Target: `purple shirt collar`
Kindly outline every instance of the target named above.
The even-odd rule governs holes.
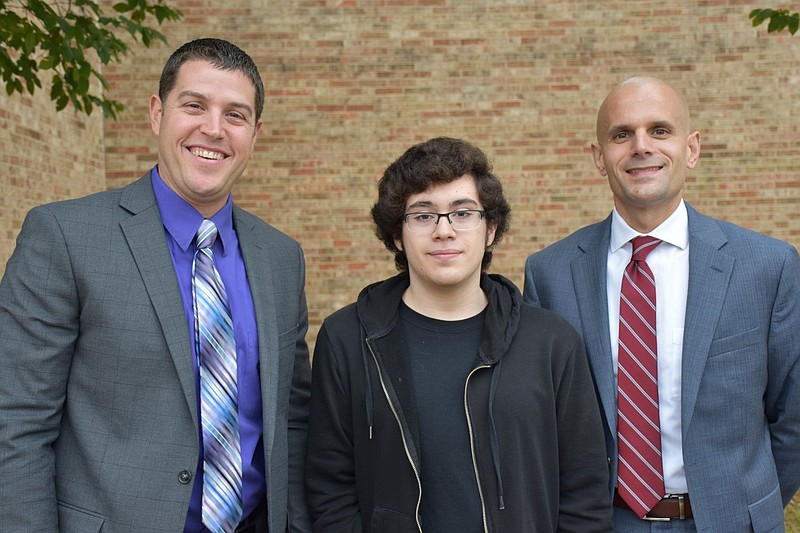
[[[156,165],[151,173],[151,180],[155,196],[160,209],[163,225],[181,249],[185,252],[193,243],[196,234],[204,218],[195,208],[168,186],[158,172],[158,166]],[[222,245],[222,254],[227,255],[228,243],[235,242],[233,235],[232,208],[233,204],[231,195],[229,194],[225,205],[215,214],[210,218],[217,226],[219,234],[218,238]]]

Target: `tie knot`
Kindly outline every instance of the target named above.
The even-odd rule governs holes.
[[[212,246],[216,239],[218,234],[217,228],[213,221],[206,219],[204,219],[200,226],[196,236],[196,245],[198,249],[208,248]]]
[[[649,236],[638,236],[633,239],[632,242],[633,251],[631,261],[645,261],[650,252],[652,252],[662,241],[659,239]]]

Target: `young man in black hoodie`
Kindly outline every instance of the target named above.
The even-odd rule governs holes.
[[[436,138],[410,148],[386,170],[379,184],[379,198],[372,211],[377,234],[394,256],[400,275],[364,288],[357,301],[326,318],[316,341],[306,475],[307,497],[316,532],[423,532],[446,533],[575,531],[581,533],[612,530],[607,464],[598,408],[583,346],[573,327],[554,314],[523,304],[518,289],[504,277],[486,274],[494,248],[508,228],[510,208],[487,159],[479,149],[460,139]]]

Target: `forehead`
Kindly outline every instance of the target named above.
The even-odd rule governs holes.
[[[465,174],[457,179],[447,183],[441,183],[430,186],[426,191],[410,195],[406,202],[406,206],[418,205],[421,206],[434,206],[447,207],[453,205],[460,205],[470,201],[475,204],[479,204],[479,197],[475,178],[468,174]]]
[[[189,60],[181,65],[177,74],[175,86],[171,92],[177,95],[184,91],[196,91],[202,93],[209,91],[209,96],[218,96],[225,95],[239,99],[246,99],[250,102],[255,102],[255,87],[250,79],[242,71],[218,68],[207,61],[201,60]]]
[[[688,126],[688,114],[683,103],[676,93],[669,86],[657,84],[631,84],[617,88],[609,95],[603,105],[598,122],[599,129],[604,130],[616,128],[622,125],[629,126],[635,126],[662,123],[671,123],[681,127]]]

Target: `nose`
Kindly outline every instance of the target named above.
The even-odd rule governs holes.
[[[208,136],[218,138],[222,136],[222,116],[216,113],[210,111],[204,114],[202,125],[201,123],[201,132]]]
[[[436,222],[433,235],[437,238],[444,238],[449,236],[455,234],[455,230],[453,228],[448,216],[439,216]]]
[[[651,139],[647,132],[643,131],[637,131],[633,136],[631,147],[635,154],[644,155],[652,153]]]

